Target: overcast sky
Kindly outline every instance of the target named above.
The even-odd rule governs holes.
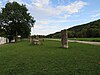
[[[59,31],[63,29],[66,29],[70,27],[86,23],[88,23],[88,22],[96,20],[100,18],[100,0],[0,0],[0,8],[5,6],[5,5],[8,1],[12,2],[15,1],[21,4],[25,4],[27,7],[29,11],[36,21],[36,22],[33,29],[32,30],[32,34],[46,35],[52,33]]]

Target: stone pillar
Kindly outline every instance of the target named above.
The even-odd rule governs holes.
[[[61,39],[62,47],[64,48],[68,48],[68,39],[67,30],[62,30],[61,33]]]

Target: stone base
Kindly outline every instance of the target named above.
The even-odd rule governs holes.
[[[61,46],[64,48],[68,48],[69,47],[65,45]]]

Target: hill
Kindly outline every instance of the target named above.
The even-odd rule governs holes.
[[[72,38],[74,37],[79,38],[95,38],[100,37],[100,19],[89,23],[76,26],[72,27],[68,29],[67,29],[69,37]],[[47,38],[60,38],[61,36],[61,32],[55,32],[57,33],[47,35]]]

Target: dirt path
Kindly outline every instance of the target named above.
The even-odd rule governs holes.
[[[98,45],[100,45],[100,42],[96,42],[84,41],[73,40],[69,40],[69,42],[76,42],[86,44]]]
[[[76,42],[86,44],[99,45],[100,45],[100,42],[96,42],[84,41],[72,40],[67,40],[70,42]],[[49,39],[47,40],[51,40],[62,41],[60,39]]]

